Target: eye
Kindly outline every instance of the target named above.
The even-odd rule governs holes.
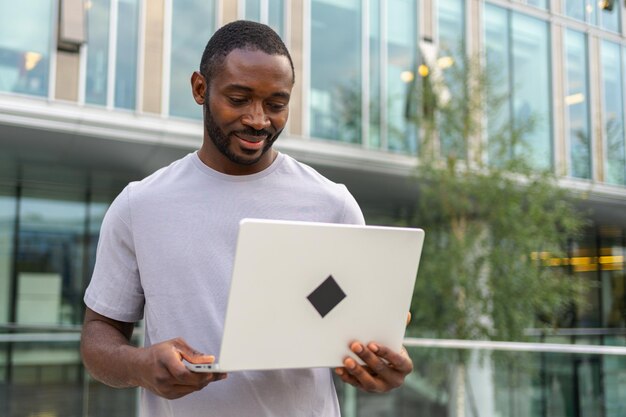
[[[267,107],[272,111],[277,112],[284,110],[287,106],[287,104],[285,103],[273,102],[269,102],[271,103],[267,103]]]
[[[228,97],[229,102],[234,105],[237,106],[243,105],[247,103],[247,98],[243,97]]]

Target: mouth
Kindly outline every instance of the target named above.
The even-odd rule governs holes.
[[[241,148],[248,150],[253,150],[255,151],[263,148],[267,138],[267,136],[257,136],[241,134],[237,134],[233,135],[237,138],[238,143]]]

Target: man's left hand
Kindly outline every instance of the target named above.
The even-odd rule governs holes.
[[[405,378],[413,369],[413,363],[404,347],[402,347],[400,352],[396,352],[384,346],[374,343],[370,343],[365,345],[357,341],[350,343],[350,350],[363,360],[364,365],[359,364],[352,358],[348,357],[344,359],[344,367],[336,368],[335,372],[343,381],[363,390],[369,392],[383,393],[398,387],[402,384]]]

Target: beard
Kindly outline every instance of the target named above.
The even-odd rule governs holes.
[[[250,127],[228,133],[224,132],[217,124],[212,116],[211,112],[208,105],[208,96],[204,106],[204,126],[210,139],[221,154],[234,163],[247,166],[256,164],[263,156],[266,152],[270,150],[273,144],[282,132],[282,129],[277,132],[273,135],[266,129],[257,130]],[[255,136],[267,140],[259,156],[252,158],[243,157],[234,153],[230,148],[230,144],[234,136],[239,133],[246,135]]]

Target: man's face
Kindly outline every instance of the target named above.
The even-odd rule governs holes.
[[[274,152],[269,152],[272,145],[282,131],[287,121],[289,110],[288,106],[293,82],[292,70],[287,56],[270,55],[260,51],[237,49],[229,53],[205,90],[203,99],[205,138],[200,154],[202,160],[216,170],[233,175],[248,174],[261,171],[269,166],[274,158]],[[193,79],[194,95],[196,83]]]

